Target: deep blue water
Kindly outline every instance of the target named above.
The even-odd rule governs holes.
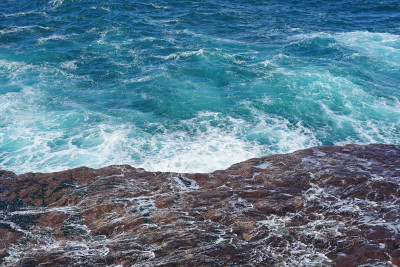
[[[318,145],[339,145],[349,143],[400,143],[400,1],[229,1],[166,1],[148,2],[113,0],[106,1],[62,0],[45,1],[31,0],[2,0],[0,4],[0,168],[17,172],[61,170],[79,166],[101,167],[106,165],[127,163],[147,170],[201,172],[224,168],[251,157],[287,152]]]

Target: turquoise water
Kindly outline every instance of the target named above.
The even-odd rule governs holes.
[[[400,1],[268,1],[159,1],[155,2],[55,0],[51,1],[0,1],[0,168],[22,173],[29,171],[56,171],[78,166],[101,167],[112,164],[128,164],[154,171],[203,172],[226,168],[232,164],[252,157],[292,151],[313,146],[353,143],[400,143]]]

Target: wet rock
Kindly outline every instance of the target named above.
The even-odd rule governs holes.
[[[0,170],[0,264],[6,266],[197,266],[400,266],[400,145],[371,145],[349,145],[341,147],[317,147],[282,155],[273,155],[236,164],[225,170],[206,174],[186,174],[149,172],[126,165],[105,167],[101,169],[80,168],[56,173],[29,173],[20,175]]]

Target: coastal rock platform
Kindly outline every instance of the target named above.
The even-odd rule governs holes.
[[[5,266],[288,266],[400,266],[400,146],[374,144],[370,145],[356,145],[316,147],[282,155],[274,155],[238,163],[227,169],[205,174],[193,174],[150,172],[126,165],[105,167],[97,170],[84,167],[55,173],[28,173],[20,175],[0,170],[0,265]]]

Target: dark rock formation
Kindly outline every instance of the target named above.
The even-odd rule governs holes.
[[[148,172],[128,166],[112,166],[100,169],[81,168],[55,173],[29,173],[17,176],[10,172],[0,171],[0,262],[6,266],[144,266],[393,266],[400,266],[400,146],[388,145],[349,145],[342,147],[320,147],[308,149],[285,155],[275,155],[236,164],[226,170],[205,174],[187,174]]]

